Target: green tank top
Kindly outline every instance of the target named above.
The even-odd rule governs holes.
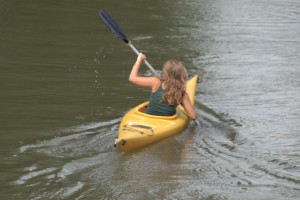
[[[164,93],[164,91],[160,85],[159,87],[155,92],[151,93],[148,107],[146,108],[145,113],[147,114],[161,116],[171,116],[175,114],[176,110],[176,106],[167,104],[168,103],[161,102],[162,97]]]

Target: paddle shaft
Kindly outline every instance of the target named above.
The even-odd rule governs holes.
[[[155,70],[150,64],[147,60],[144,60],[144,62],[146,65],[152,72],[155,76],[159,76],[159,75]],[[130,48],[138,55],[141,53],[133,46],[131,42],[129,42],[127,43]]]

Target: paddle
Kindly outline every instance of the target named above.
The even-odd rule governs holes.
[[[100,18],[103,22],[115,36],[116,37],[123,40],[138,56],[140,52],[132,45],[131,41],[129,41],[122,30],[118,25],[110,16],[107,12],[101,9],[100,9],[98,13]],[[159,76],[158,74],[146,59],[144,62],[154,75]],[[180,104],[180,109],[182,109],[186,115],[188,114],[184,111],[184,109]],[[200,125],[198,121],[196,120],[192,120],[196,123],[194,124]]]
[[[132,45],[131,41],[129,41],[122,30],[117,24],[109,15],[107,12],[101,9],[100,9],[98,13],[100,18],[104,23],[116,37],[123,40],[138,56],[140,52]],[[147,66],[152,72],[154,75],[159,76],[158,74],[150,64],[147,60],[144,60],[144,62]]]

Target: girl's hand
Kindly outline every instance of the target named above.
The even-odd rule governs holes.
[[[137,58],[137,61],[142,62],[146,59],[146,56],[142,53],[140,53]]]

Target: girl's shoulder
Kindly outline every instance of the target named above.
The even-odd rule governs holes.
[[[152,92],[154,92],[158,89],[161,84],[161,81],[159,77],[154,76],[152,77],[151,77],[153,85],[152,83]]]
[[[160,81],[161,81],[159,77],[155,76],[150,76],[152,77],[148,77],[151,81],[153,84],[154,85],[158,85],[156,84],[160,83]]]

